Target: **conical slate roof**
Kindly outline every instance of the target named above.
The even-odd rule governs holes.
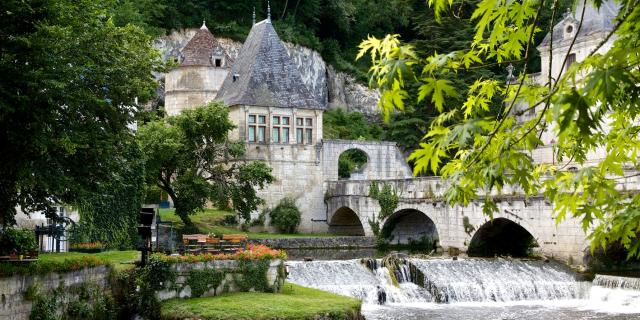
[[[619,11],[619,7],[615,4],[613,0],[604,0],[599,9],[596,9],[590,0],[586,5],[584,19],[577,40],[582,37],[601,32],[608,32],[613,30],[613,21]],[[576,29],[579,23],[579,19],[582,13],[584,5],[583,1],[580,0],[575,12],[575,16],[571,14],[565,15],[564,19],[555,25],[553,29],[553,39],[554,43],[560,42],[571,39],[573,37],[567,37],[564,31],[565,26],[569,23],[573,23]],[[548,46],[551,39],[550,34],[547,34],[539,46],[540,47]]]
[[[215,48],[219,46],[214,37],[203,22],[202,28],[200,28],[183,49],[182,52],[184,59],[181,64],[183,66],[212,66],[211,55]]]
[[[301,74],[289,56],[270,21],[268,19],[255,24],[252,28],[235,62],[217,95],[217,99],[221,99],[228,105],[238,105],[268,106],[288,108],[324,109],[324,106],[314,99],[302,80]]]

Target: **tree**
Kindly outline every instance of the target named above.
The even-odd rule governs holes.
[[[77,204],[80,216],[80,222],[72,228],[72,241],[85,242],[100,242],[109,248],[121,249],[134,247],[138,238],[137,233],[138,219],[144,196],[144,174],[145,170],[141,151],[134,136],[131,132],[126,132],[120,135],[120,139],[116,141],[117,151],[113,154],[109,155],[118,166],[114,166],[110,179],[99,183],[95,192],[87,193]]]
[[[369,54],[373,64],[370,73],[372,85],[383,89],[381,105],[389,113],[395,109],[403,109],[406,100],[432,104],[437,115],[419,147],[409,158],[415,162],[414,173],[429,171],[443,176],[448,186],[444,194],[447,201],[464,205],[508,184],[518,186],[526,196],[543,195],[553,203],[557,222],[571,216],[581,219],[584,230],[589,233],[593,248],[618,241],[629,250],[629,256],[640,256],[640,195],[615,188],[619,182],[637,174],[640,143],[638,120],[640,100],[640,45],[640,2],[636,0],[619,0],[620,9],[611,32],[595,49],[599,49],[610,39],[613,45],[608,51],[594,50],[582,61],[568,66],[568,53],[562,60],[562,72],[548,76],[542,85],[533,84],[528,74],[534,50],[534,40],[540,32],[550,33],[561,15],[559,1],[543,0],[506,1],[502,0],[480,0],[471,17],[475,31],[470,45],[463,49],[436,53],[423,57],[417,54],[412,46],[402,44],[394,34],[381,39],[371,37],[361,43],[359,57]],[[475,69],[496,66],[506,67],[510,62],[517,65],[516,79],[507,83],[489,78],[477,78],[464,94],[460,94],[446,76]],[[573,163],[580,169],[571,172],[560,166],[534,162],[530,152],[543,144],[539,136],[546,130],[552,130],[557,136],[554,146],[555,159]],[[458,8],[451,1],[433,0],[428,3],[435,8],[435,19],[453,16]],[[587,163],[588,152],[603,151],[604,159],[597,164]],[[490,197],[483,197],[483,208],[486,214],[491,215],[497,208]],[[576,19],[583,21],[585,9],[591,2],[580,0]],[[497,97],[504,102],[497,112],[490,111],[490,101]],[[410,95],[406,89],[414,84],[418,86],[418,94]],[[528,120],[519,117],[533,109],[537,113]],[[460,95],[462,104],[446,104],[450,100]],[[570,41],[569,54],[575,42],[574,37]],[[597,0],[592,3],[598,8],[603,2]],[[576,36],[582,27],[581,21],[577,26]]]
[[[157,85],[151,73],[161,68],[159,56],[151,45],[151,40],[140,28],[128,25],[123,27],[115,26],[107,13],[111,8],[108,2],[85,0],[20,1],[8,0],[0,2],[0,121],[0,144],[2,148],[0,155],[0,224],[5,228],[15,223],[16,207],[20,206],[25,212],[44,211],[48,218],[57,218],[53,203],[77,203],[85,194],[97,191],[99,184],[111,178],[111,173],[119,164],[111,155],[117,152],[120,134],[126,131],[138,109],[136,102],[143,102],[152,96]]]
[[[142,126],[136,134],[144,156],[147,184],[156,185],[170,196],[175,206],[175,213],[188,225],[192,225],[189,215],[203,209],[207,201],[211,201],[220,208],[226,208],[230,206],[237,211],[241,218],[249,221],[251,212],[255,211],[264,201],[257,196],[256,188],[262,188],[274,180],[269,167],[262,161],[245,162],[241,160],[245,153],[244,143],[229,142],[228,133],[235,127],[229,118],[227,107],[220,102],[212,102],[205,106],[184,111],[179,115],[150,122]]]

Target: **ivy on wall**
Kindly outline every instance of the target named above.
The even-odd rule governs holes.
[[[399,202],[399,197],[395,188],[390,184],[384,183],[381,189],[377,181],[373,181],[370,186],[369,193],[369,197],[377,200],[381,209],[378,215],[368,220],[370,226],[374,234],[378,246],[384,246],[388,243],[384,232],[381,232],[380,221],[392,215],[397,207]]]
[[[191,292],[191,297],[200,297],[206,292],[212,289],[214,290],[214,294],[217,294],[216,288],[221,284],[225,277],[227,272],[225,270],[217,271],[213,269],[195,269],[190,271],[186,281],[186,285],[190,286]]]

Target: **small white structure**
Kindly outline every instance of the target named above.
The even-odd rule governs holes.
[[[34,212],[26,215],[18,206],[16,218],[16,228],[34,229],[34,236],[36,236],[35,230],[41,232],[47,230],[52,232],[48,234],[41,234],[37,235],[37,241],[38,247],[41,252],[67,252],[69,248],[68,245],[68,236],[69,222],[65,223],[64,222],[54,223],[53,219],[48,219],[43,212]],[[78,222],[80,217],[78,211],[68,206],[60,205],[55,207],[58,215],[61,218],[68,221]],[[55,236],[51,234],[57,229],[59,232],[60,236]]]

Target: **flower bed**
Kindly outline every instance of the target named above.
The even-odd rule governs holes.
[[[200,254],[196,255],[188,254],[179,256],[162,254],[158,253],[153,255],[160,258],[160,259],[169,263],[178,263],[189,262],[193,263],[198,262],[203,262],[221,260],[274,260],[272,259],[286,260],[287,256],[285,251],[281,250],[272,249],[264,245],[248,244],[246,249],[240,249],[238,252],[230,254]]]
[[[96,253],[104,251],[105,249],[104,245],[100,242],[86,242],[84,243],[75,243],[70,245],[69,251],[74,252],[92,253]]]

